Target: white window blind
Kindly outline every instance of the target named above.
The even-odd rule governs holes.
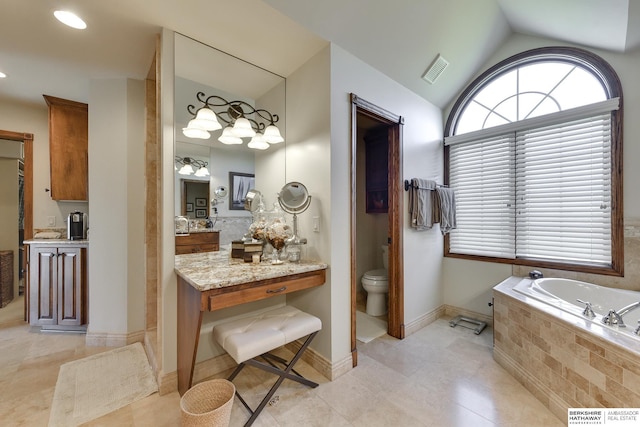
[[[456,210],[457,228],[450,233],[450,246],[449,251],[453,253],[513,258],[515,253],[515,201],[514,174],[515,142],[513,132],[505,135],[498,135],[477,141],[450,146],[449,154],[450,158],[449,185],[456,190]]]
[[[517,133],[516,166],[516,257],[547,259],[563,259],[567,261],[609,264],[611,259],[611,115],[609,113]]]
[[[470,139],[449,145],[449,185],[456,190],[457,228],[450,233],[449,246],[450,253],[506,258],[520,258],[604,264],[611,264],[611,113],[609,111],[559,123],[553,122],[530,129],[511,131],[476,140]]]

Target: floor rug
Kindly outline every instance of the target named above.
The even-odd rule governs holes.
[[[157,391],[156,381],[141,342],[130,345],[63,364],[60,368],[53,399],[49,422],[50,427],[75,426],[94,419],[141,399]]]
[[[357,340],[366,343],[387,333],[387,322],[381,319],[376,318],[365,313],[364,312],[356,311],[356,336]]]

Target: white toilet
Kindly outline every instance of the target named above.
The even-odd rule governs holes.
[[[361,282],[367,294],[366,309],[366,313],[372,316],[380,316],[387,313],[387,304],[386,299],[388,291],[388,245],[382,245],[382,253],[384,269],[379,269],[367,271],[364,275]]]

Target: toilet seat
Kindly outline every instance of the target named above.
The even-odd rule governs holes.
[[[382,280],[388,280],[388,271],[385,269],[378,269],[376,270],[371,270],[366,272],[363,277],[364,279],[375,280],[379,281]]]

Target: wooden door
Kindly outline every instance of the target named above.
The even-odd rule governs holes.
[[[63,326],[79,326],[83,324],[84,318],[84,306],[83,302],[84,292],[84,270],[83,266],[84,260],[82,248],[65,248],[58,248],[57,263],[57,285],[58,289],[57,294],[57,324]]]
[[[31,245],[30,248],[29,282],[30,289],[29,293],[30,305],[30,324],[40,326],[57,324],[57,252],[56,248],[35,246]]]

